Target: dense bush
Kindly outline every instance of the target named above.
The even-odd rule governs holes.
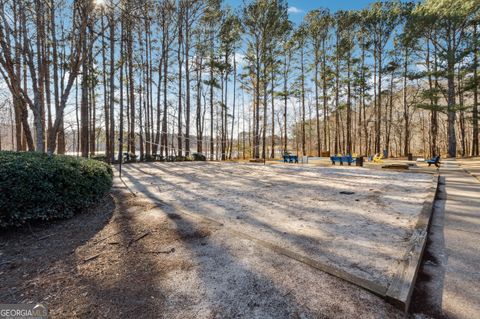
[[[123,154],[123,162],[126,163],[130,163],[137,162],[137,155],[132,153],[128,153],[126,152],[124,153]]]
[[[152,162],[156,161],[156,157],[153,155],[145,155],[144,160],[146,162]]]
[[[193,153],[192,156],[193,156],[193,160],[196,161],[206,161],[206,156],[204,154],[200,153]]]
[[[91,159],[99,161],[107,162],[107,158],[106,155],[94,155],[89,157],[91,158]]]
[[[2,151],[0,155],[0,227],[19,225],[31,220],[45,220],[70,217],[83,208],[93,203],[107,193],[112,185],[112,170],[107,164],[99,161],[68,156],[56,155],[51,156],[44,154],[29,152],[8,152]]]

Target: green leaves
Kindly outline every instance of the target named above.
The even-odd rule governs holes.
[[[434,16],[441,19],[462,19],[466,16],[478,11],[480,8],[480,3],[476,0],[427,0],[417,8],[417,13],[424,15]]]
[[[391,34],[399,23],[402,17],[403,9],[401,3],[397,1],[387,1],[385,2],[377,1],[370,6],[369,10],[364,12],[364,24],[369,33],[372,42],[381,52],[387,43]]]
[[[94,160],[57,155],[49,156],[45,154],[25,152],[0,152],[0,227],[17,226],[31,220],[48,220],[56,218],[68,218],[85,207],[90,205],[107,193],[112,186],[112,170],[107,164]]]

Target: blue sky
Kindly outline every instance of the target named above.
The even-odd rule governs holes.
[[[293,22],[297,24],[301,22],[305,13],[311,10],[319,8],[327,8],[334,12],[338,10],[343,10],[360,9],[368,7],[370,3],[375,2],[375,0],[289,0],[288,3],[290,8],[290,18]],[[244,0],[227,0],[225,2],[234,8],[239,8],[243,4]],[[247,2],[250,0],[245,0]]]

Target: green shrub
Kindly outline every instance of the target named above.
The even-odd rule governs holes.
[[[89,157],[94,160],[103,162],[107,163],[108,162],[107,160],[107,156],[105,155],[94,155]]]
[[[60,155],[49,156],[45,154],[29,152],[9,152],[1,151],[0,156],[0,227],[19,225],[31,220],[48,220],[56,218],[65,218],[70,217],[75,213],[92,204],[107,193],[112,185],[112,171],[109,165],[99,161]]]
[[[193,153],[192,156],[193,156],[193,160],[196,161],[206,161],[206,156],[204,154],[200,153]]]
[[[145,155],[144,160],[146,162],[154,162],[156,160],[154,155]]]
[[[94,155],[90,157],[91,159],[99,161],[107,162],[107,158],[106,155]]]

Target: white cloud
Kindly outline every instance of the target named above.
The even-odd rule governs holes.
[[[238,52],[235,53],[235,58],[237,65],[244,67],[247,63],[245,54]],[[232,58],[232,64],[233,62],[233,56]]]
[[[303,13],[304,11],[294,6],[288,8],[288,13],[295,14]]]

